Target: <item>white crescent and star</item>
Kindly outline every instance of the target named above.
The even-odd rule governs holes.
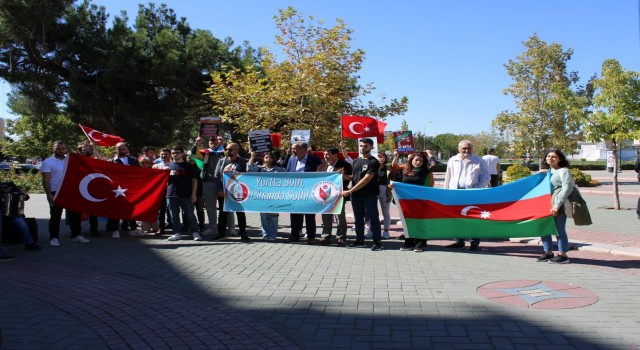
[[[467,206],[462,209],[460,214],[463,216],[468,216],[469,209],[470,210],[475,208],[480,209],[482,209],[476,206]],[[483,219],[489,219],[489,218],[491,215],[492,214],[488,211],[485,210],[480,213],[480,217]]]
[[[103,178],[108,180],[113,183],[112,179],[105,175],[100,173],[93,173],[88,175],[87,175],[80,181],[79,186],[79,190],[81,195],[87,200],[93,202],[101,202],[106,200],[109,198],[97,198],[90,194],[88,188],[89,184],[94,180],[99,178]],[[116,190],[112,190],[115,194],[115,198],[121,196],[126,197],[125,193],[128,189],[123,189],[119,184]]]
[[[95,130],[91,130],[87,135],[88,136],[95,142],[102,140],[102,138],[97,138],[94,136],[92,135],[95,133],[99,133],[97,134],[103,135],[103,134]]]
[[[368,126],[364,126],[361,122],[352,122],[349,126],[349,131],[354,134],[358,135],[363,133],[366,132],[370,131],[370,129]],[[359,132],[355,131],[354,126],[357,125],[361,125],[365,127],[363,132]]]

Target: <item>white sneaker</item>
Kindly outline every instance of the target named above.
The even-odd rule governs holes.
[[[54,238],[50,240],[50,246],[55,247],[59,247],[60,245],[59,240],[56,238]]]
[[[120,237],[120,232],[118,231],[114,231],[112,234],[112,238],[117,239],[121,238]]]
[[[181,240],[181,235],[179,234],[174,234],[167,239],[169,241],[176,241]]]
[[[390,237],[390,235],[388,231],[383,231],[382,235],[382,239],[389,239]]]
[[[88,243],[91,241],[82,236],[83,235],[79,235],[72,239],[72,241],[79,243]]]
[[[145,236],[146,234],[145,232],[139,229],[135,229],[137,230],[130,231],[130,233],[129,234],[133,236]]]
[[[235,228],[230,228],[232,229],[228,229],[227,231],[230,237],[231,236],[238,236],[238,234]]]
[[[196,241],[201,241],[202,239],[201,235],[199,233],[195,232],[191,235],[193,236],[193,240]]]

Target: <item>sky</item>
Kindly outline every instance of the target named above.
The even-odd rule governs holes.
[[[399,130],[404,119],[411,130],[432,136],[443,133],[472,134],[491,130],[491,121],[503,110],[516,110],[512,96],[501,93],[513,82],[503,66],[524,52],[523,43],[535,34],[548,44],[559,43],[565,51],[570,48],[575,51],[568,65],[568,71],[577,71],[583,84],[594,74],[599,74],[604,59],[617,59],[626,70],[640,71],[639,0],[562,0],[425,0],[421,1],[339,0],[247,0],[241,1],[170,0],[160,2],[175,10],[178,17],[185,17],[193,29],[207,29],[218,39],[232,38],[238,46],[247,40],[253,47],[274,47],[276,28],[273,18],[279,10],[291,6],[307,17],[312,15],[332,25],[340,17],[353,32],[352,47],[366,52],[360,76],[360,83],[372,82],[376,89],[370,98],[375,100],[381,95],[391,98],[409,97],[408,113],[388,118],[387,130]],[[93,0],[96,4],[105,6],[112,17],[124,9],[131,19],[136,16],[138,0]],[[2,83],[0,105],[6,106],[7,85]],[[0,117],[11,117],[3,107]]]

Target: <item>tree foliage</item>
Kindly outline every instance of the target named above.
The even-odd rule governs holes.
[[[577,72],[567,72],[567,64],[573,53],[573,49],[563,50],[561,45],[556,43],[548,44],[534,34],[524,44],[526,50],[514,60],[510,60],[505,66],[514,82],[502,92],[513,96],[518,111],[503,111],[493,120],[493,126],[502,132],[507,131],[513,136],[512,146],[515,153],[523,154],[527,152],[542,154],[546,149],[559,148],[571,153],[577,148],[577,141],[580,130],[580,122],[590,104],[585,88],[576,85],[579,80]]]
[[[76,3],[72,0],[3,0],[0,4],[0,77],[10,83],[15,93],[29,100],[36,115],[64,115],[75,123],[82,123],[103,131],[124,137],[135,148],[150,144],[161,145],[184,141],[196,131],[198,118],[210,114],[211,102],[205,95],[209,74],[222,66],[241,66],[253,60],[255,52],[249,47],[232,49],[233,42],[229,39],[224,42],[214,38],[209,31],[191,29],[185,18],[178,18],[175,13],[164,5],[140,5],[132,28],[125,12],[110,22],[104,7],[98,7],[88,0]],[[21,115],[14,111],[21,118],[33,118],[34,116]]]
[[[326,27],[324,21],[317,21],[312,16],[307,20],[294,9],[290,7],[279,11],[279,15],[274,17],[278,33],[276,37],[276,48],[282,59],[274,52],[266,48],[260,48],[262,61],[258,64],[241,67],[229,67],[212,73],[213,82],[207,91],[214,104],[214,112],[233,128],[236,138],[241,138],[251,130],[268,128],[273,132],[287,133],[297,129],[310,129],[312,133],[312,142],[319,147],[336,146],[340,139],[340,114],[369,115],[383,119],[389,116],[404,113],[407,108],[407,98],[393,99],[387,104],[379,106],[370,101],[364,102],[360,99],[371,93],[373,88],[370,84],[363,86],[358,84],[358,73],[364,58],[364,50],[351,50],[351,31],[342,20],[338,19],[333,27]]]
[[[608,142],[613,152],[614,169],[618,169],[618,150],[622,141],[640,138],[640,76],[637,72],[625,70],[617,60],[610,59],[604,61],[602,65],[601,76],[593,80],[595,91],[593,102],[595,110],[585,121],[584,131],[588,140],[598,142],[603,140]],[[614,194],[614,207],[616,211],[620,209],[617,175],[617,170],[613,174]]]
[[[442,159],[447,159],[452,156],[458,153],[458,146],[459,142],[463,139],[461,136],[450,133],[446,133],[444,134],[440,134],[435,136],[433,140],[433,144],[437,152],[440,152],[442,155]]]

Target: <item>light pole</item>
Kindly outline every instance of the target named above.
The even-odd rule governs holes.
[[[425,125],[423,127],[423,151],[427,150],[426,149],[426,129],[427,125],[432,123],[432,121],[427,121]]]

